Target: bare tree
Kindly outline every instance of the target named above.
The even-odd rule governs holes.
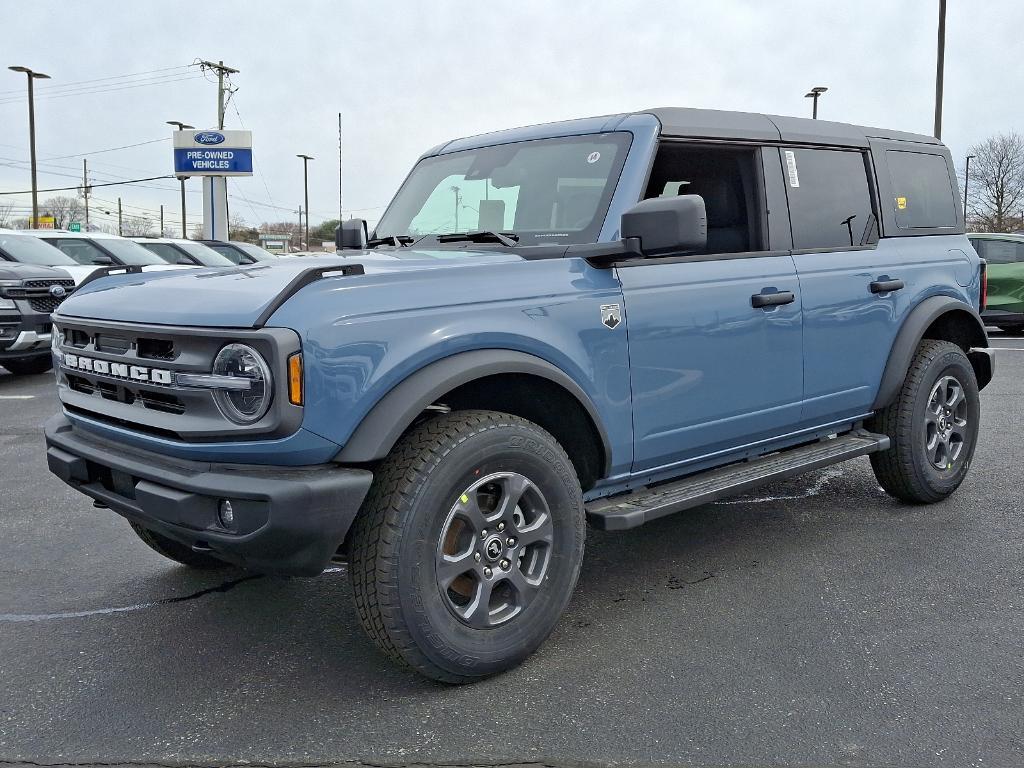
[[[5,228],[9,226],[8,222],[12,219],[11,215],[13,208],[13,203],[8,202],[0,204],[0,228]]]
[[[997,232],[1008,231],[1018,225],[1021,219],[1021,209],[1024,204],[1024,136],[1012,132],[994,136],[972,147],[969,153],[974,156],[970,168],[968,211],[968,220],[972,229]]]
[[[84,213],[82,202],[79,198],[68,196],[57,196],[42,202],[41,209],[54,217],[55,221],[54,226],[58,229],[66,229],[68,225],[81,219]]]
[[[156,230],[152,220],[147,216],[127,215],[122,218],[122,234],[127,237],[148,236],[154,235]]]

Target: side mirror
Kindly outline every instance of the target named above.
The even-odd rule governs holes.
[[[620,234],[623,239],[636,238],[640,240],[640,249],[645,256],[656,256],[676,252],[690,252],[702,250],[706,247],[707,233],[706,211],[703,198],[698,195],[682,195],[643,200],[621,215]]]
[[[113,260],[111,257],[104,255],[100,256],[93,257],[92,263],[95,265],[104,266],[110,266],[114,264]]]
[[[362,249],[366,247],[368,240],[368,229],[366,220],[360,219],[350,219],[342,221],[335,231],[335,241],[337,249],[341,250],[352,249]]]

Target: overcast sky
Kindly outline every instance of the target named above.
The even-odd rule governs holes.
[[[185,66],[197,59],[221,60],[240,70],[225,127],[253,130],[257,175],[231,182],[231,211],[252,223],[292,218],[302,199],[302,168],[296,152],[316,156],[310,164],[311,223],[338,216],[338,111],[344,116],[344,210],[374,221],[420,153],[446,139],[526,124],[669,105],[810,115],[809,86],[827,85],[818,113],[822,118],[932,133],[937,0],[742,2],[730,0],[560,3],[549,0],[470,2],[141,2],[0,2],[3,65],[25,65],[52,76],[38,85],[36,109],[40,188],[71,186],[81,174],[81,153],[158,140],[135,148],[88,155],[92,182],[156,176],[172,172],[169,119],[211,128],[216,121],[216,86]],[[1023,4],[1016,0],[948,1],[944,137],[959,165],[971,144],[999,131],[1024,130]],[[24,76],[0,68],[0,192],[29,189],[28,140]],[[96,189],[96,208],[115,209],[119,194],[130,212],[148,208],[153,218],[162,202],[175,217],[179,206],[176,181]],[[79,81],[95,81],[93,90],[124,85],[118,76],[151,71],[158,84],[74,96],[46,97],[46,88],[83,88]],[[200,182],[189,181],[189,207],[198,213]],[[26,194],[15,205],[30,205]]]

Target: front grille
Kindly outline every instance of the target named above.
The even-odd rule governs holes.
[[[294,433],[302,421],[302,408],[288,403],[286,358],[301,349],[297,334],[287,329],[208,329],[88,320],[62,316],[59,311],[54,318],[63,338],[58,355],[74,355],[90,363],[85,368],[79,363],[57,366],[61,402],[68,411],[114,426],[191,442],[218,442],[229,440],[281,437]],[[218,408],[214,390],[177,384],[172,374],[181,373],[210,374],[219,349],[235,340],[252,345],[268,361],[275,383],[269,414],[254,425],[242,426],[229,421]],[[107,363],[98,373],[91,367],[100,361]],[[155,377],[154,372],[171,372],[172,376]]]
[[[56,310],[59,305],[64,301],[63,297],[58,298],[47,295],[45,296],[29,298],[29,304],[32,309],[37,312],[49,314]]]
[[[55,311],[65,299],[74,289],[74,281],[70,279],[52,278],[54,279],[39,279],[27,280],[20,286],[6,289],[6,297],[17,300],[27,300],[32,310],[41,313],[49,314]],[[50,288],[56,284],[65,288],[66,294],[60,297],[56,297],[50,294]]]

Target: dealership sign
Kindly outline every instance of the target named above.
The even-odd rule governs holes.
[[[173,132],[174,146],[174,168],[176,176],[229,176],[252,175],[253,171],[252,156],[252,141],[251,132],[246,130],[182,130]]]

